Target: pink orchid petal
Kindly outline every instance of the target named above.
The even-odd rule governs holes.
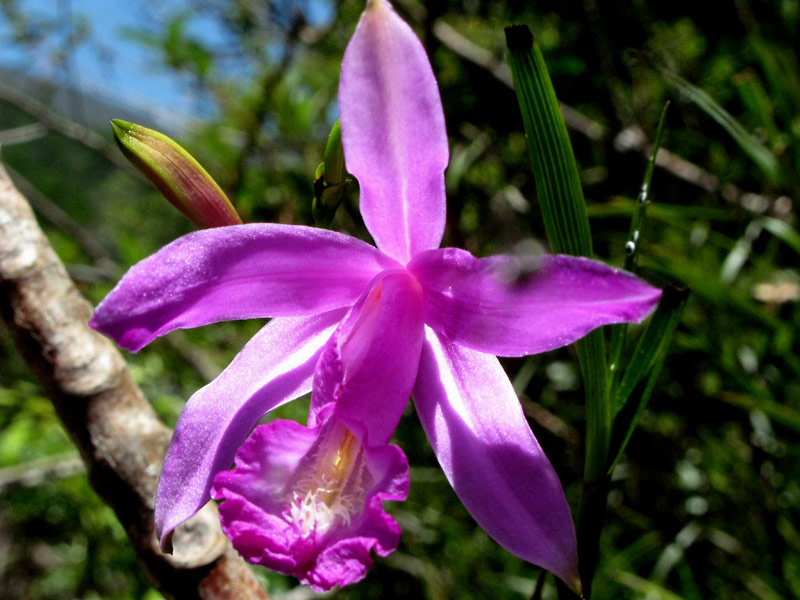
[[[190,517],[208,501],[214,474],[231,466],[237,450],[259,419],[270,410],[311,391],[313,371],[324,345],[346,312],[340,309],[313,317],[285,318],[274,319],[255,335],[220,376],[191,397],[179,417],[160,477],[155,506],[155,522],[157,535],[163,544],[168,534],[181,523]]]
[[[189,328],[220,321],[259,317],[310,315],[353,304],[371,279],[380,271],[397,266],[395,262],[370,245],[348,236],[325,230],[298,226],[267,224],[251,224],[198,231],[184,236],[133,267],[97,308],[89,325],[114,338],[120,346],[136,351],[157,337],[177,328]]]
[[[361,214],[378,247],[404,264],[419,251],[438,247],[443,235],[445,220],[444,172],[449,156],[444,117],[438,89],[429,60],[418,38],[385,0],[370,0],[344,55],[339,92],[342,137],[348,169],[359,181]]]
[[[509,380],[495,357],[459,347],[439,339],[435,333],[426,328],[426,342],[423,347],[419,374],[413,394],[416,409],[441,466],[460,499],[481,527],[502,546],[517,556],[551,571],[573,587],[579,584],[575,533],[568,506],[560,481],[529,427]]]
[[[417,256],[408,267],[421,284],[425,295],[425,323],[449,340],[479,351],[502,356],[517,356],[538,353],[569,344],[601,325],[626,322],[640,322],[653,311],[662,292],[629,273],[589,259],[560,255],[544,255],[527,258],[501,256],[479,259],[464,250],[448,248],[428,251]]]
[[[249,561],[297,577],[318,592],[357,582],[364,577],[372,563],[371,550],[384,557],[398,546],[401,531],[396,522],[383,510],[382,501],[405,500],[409,484],[408,462],[397,446],[364,447],[334,416],[315,428],[306,428],[289,421],[277,421],[257,428],[236,454],[236,468],[221,472],[214,479],[213,497],[222,500],[219,511],[223,529],[237,550]]]
[[[316,415],[322,407],[334,402],[336,414],[353,430],[362,431],[372,445],[387,443],[394,431],[408,402],[416,377],[423,338],[422,303],[421,291],[415,279],[403,269],[380,274],[367,290],[326,346],[315,374],[310,423],[316,422]]]

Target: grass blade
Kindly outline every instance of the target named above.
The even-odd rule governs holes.
[[[651,318],[635,350],[617,391],[615,399],[619,411],[615,419],[611,442],[610,455],[614,458],[610,462],[609,473],[624,450],[651,395],[664,362],[675,330],[681,318],[686,300],[689,294],[688,289],[668,287],[664,293],[657,309]],[[636,387],[647,377],[644,388],[635,401],[628,402]]]
[[[561,111],[543,57],[528,27],[524,25],[513,25],[505,29],[510,63],[516,92],[528,141],[539,200],[548,237],[554,252],[582,256],[592,256],[592,242],[578,170]]]
[[[582,256],[592,256],[592,240],[577,166],[557,98],[540,50],[527,25],[513,25],[505,28],[510,65],[530,152],[536,185],[547,235],[554,252]],[[586,389],[587,413],[587,445],[585,475],[589,481],[604,477],[612,414],[607,395],[606,376],[605,342],[601,331],[596,331],[577,342],[576,346]]]
[[[510,65],[529,147],[540,205],[547,235],[554,252],[582,256],[593,256],[592,241],[579,174],[561,110],[540,50],[527,26],[515,25],[505,29]],[[596,330],[576,343],[586,393],[586,442],[584,472],[584,490],[578,516],[578,546],[583,593],[589,599],[603,519],[607,486],[606,469],[611,430],[612,409],[608,394],[605,342],[602,330]]]
[[[778,219],[771,217],[764,217],[758,221],[761,226],[786,244],[800,255],[800,233],[787,223]]]
[[[633,212],[626,249],[626,256],[624,266],[625,270],[634,271],[637,265],[645,216],[649,200],[649,195],[658,152],[662,142],[665,122],[669,101],[664,106],[661,114],[640,190]],[[627,324],[612,326],[610,346],[610,366],[611,372],[609,397],[613,398],[619,378],[621,362],[627,330]]]

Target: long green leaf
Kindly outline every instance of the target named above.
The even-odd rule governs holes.
[[[614,570],[609,573],[610,578],[627,587],[636,592],[641,597],[651,598],[654,600],[682,600],[684,599],[670,591],[661,585],[638,576],[633,573],[619,570]]]
[[[527,25],[513,25],[505,29],[509,61],[529,147],[537,190],[546,232],[554,252],[582,256],[592,256],[592,240],[577,166],[561,110],[541,53]],[[596,563],[598,542],[603,519],[603,511],[594,510],[599,506],[605,507],[606,469],[611,429],[612,410],[607,387],[607,367],[603,331],[597,330],[576,343],[586,394],[586,443],[584,473],[584,492],[578,516],[578,541],[583,592],[588,599],[590,595],[592,577]],[[586,489],[601,490],[599,500]]]
[[[542,55],[528,27],[524,25],[513,25],[505,28],[510,65],[528,143],[543,218],[547,234],[554,252],[582,256],[592,256],[592,242],[578,170],[561,110]]]
[[[758,398],[751,395],[726,392],[722,392],[719,396],[720,399],[732,405],[740,407],[749,410],[760,410],[766,414],[775,421],[800,433],[800,411],[790,406],[776,402],[767,398]]]
[[[554,252],[580,256],[592,256],[592,240],[577,166],[558,101],[541,53],[528,27],[524,25],[513,25],[505,29],[510,65],[530,152],[535,180],[547,236]],[[602,465],[605,461],[611,417],[610,406],[606,397],[606,377],[605,344],[601,332],[594,332],[576,344],[586,389],[587,405],[587,474],[592,480],[604,472]]]
[[[782,115],[783,120],[787,123],[791,123],[796,116],[800,107],[800,77],[797,73],[796,62],[792,51],[771,43],[758,33],[750,33],[746,39],[747,45],[751,48],[767,80],[770,96]]]
[[[734,76],[732,81],[746,110],[757,119],[758,125],[768,133],[768,139],[774,142],[781,134],[774,117],[774,102],[764,87],[758,74],[753,69],[749,68]]]
[[[640,190],[638,201],[633,213],[629,234],[629,239],[626,245],[626,257],[624,265],[625,270],[631,271],[635,269],[641,243],[642,230],[648,204],[652,180],[656,164],[656,158],[662,142],[669,102],[666,102],[657,125],[656,135],[653,143]]]
[[[645,258],[645,266],[661,272],[676,280],[686,283],[692,290],[694,295],[702,298],[720,310],[726,310],[745,318],[777,333],[784,331],[790,341],[794,336],[792,328],[787,324],[768,312],[762,307],[754,303],[750,297],[732,289],[717,277],[709,274],[706,268],[701,265],[696,265],[689,261],[678,259],[667,249],[654,247]]]
[[[688,296],[688,290],[671,287],[666,287],[657,309],[651,318],[641,337],[623,377],[615,398],[617,407],[621,408],[625,405],[633,390],[666,350],[669,346],[669,338],[679,322],[683,307]]]
[[[547,235],[554,252],[582,256],[592,256],[592,240],[577,166],[561,110],[541,52],[528,27],[524,25],[513,25],[505,28],[510,65],[530,152],[536,185]],[[585,472],[588,480],[595,480],[604,477],[612,415],[606,387],[605,343],[602,332],[596,331],[575,343],[586,388],[587,416],[587,446]]]

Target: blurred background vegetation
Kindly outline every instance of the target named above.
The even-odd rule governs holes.
[[[465,247],[478,255],[546,248],[522,125],[505,60],[504,25],[527,22],[539,41],[567,119],[583,181],[597,256],[621,266],[630,218],[660,111],[671,100],[641,246],[641,274],[654,283],[689,285],[691,297],[649,408],[614,474],[594,596],[598,600],[624,598],[800,599],[800,390],[797,202],[800,190],[800,73],[798,69],[799,0],[731,0],[715,4],[642,0],[441,1],[396,0],[397,10],[416,28],[428,50],[441,88],[450,140],[446,245]],[[53,11],[32,11],[30,1],[0,0],[3,45],[49,61],[58,77],[38,79],[18,70],[3,70],[0,79],[0,141],[2,157],[79,286],[92,302],[98,302],[130,265],[193,227],[127,166],[113,144],[107,120],[116,116],[164,131],[186,146],[227,191],[245,220],[311,224],[312,181],[335,118],[339,63],[364,3],[356,0],[205,0],[164,2],[156,9],[136,0],[127,3],[146,19],[116,35],[139,48],[154,73],[181,82],[194,102],[187,114],[157,112],[85,92],[76,85],[76,53],[94,50],[103,19],[69,18],[70,0],[33,3]],[[8,599],[159,598],[137,566],[119,525],[90,489],[79,460],[41,390],[0,328],[0,596]],[[499,548],[476,526],[450,489],[414,416],[403,420],[395,436],[413,465],[410,500],[390,507],[404,531],[399,551],[377,563],[363,583],[331,594],[338,598],[529,598],[538,571]],[[572,348],[504,362],[536,434],[556,468],[574,506],[580,496],[583,414],[581,380]],[[129,358],[135,377],[164,420],[172,425],[187,398],[222,369],[262,323],[241,321],[174,333]],[[335,217],[334,228],[369,239],[352,193]],[[258,570],[274,598],[310,597],[293,579]],[[304,421],[307,402],[281,408],[279,416]],[[199,20],[216,28],[213,41],[195,27]],[[550,578],[543,597],[556,595]]]

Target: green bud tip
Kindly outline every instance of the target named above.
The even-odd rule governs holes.
[[[341,136],[340,122],[337,120],[331,130],[327,143],[324,155],[324,160],[325,180],[327,184],[333,185],[345,182],[348,178]]]

